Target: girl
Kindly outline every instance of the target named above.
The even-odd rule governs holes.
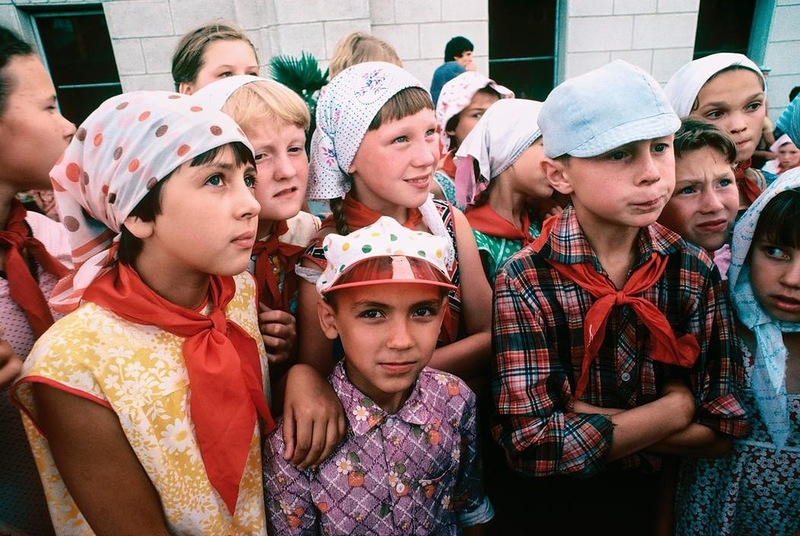
[[[384,61],[402,67],[402,62],[393,46],[383,40],[363,32],[352,32],[343,37],[337,44],[330,60],[328,70],[330,80],[346,68],[356,64],[371,61]]]
[[[690,62],[679,69],[665,85],[664,90],[678,116],[682,118],[691,116],[716,125],[732,137],[737,149],[736,164],[736,178],[739,189],[740,210],[746,209],[767,185],[762,172],[751,168],[751,159],[760,139],[766,110],[765,80],[759,67],[744,55],[732,53],[718,53]]]
[[[469,71],[455,77],[443,86],[436,107],[437,128],[441,138],[441,157],[431,190],[437,198],[446,200],[463,211],[467,206],[459,203],[455,195],[455,176],[456,168],[454,157],[461,143],[491,105],[501,99],[514,97],[514,93],[507,88],[498,84],[480,73]]]
[[[792,141],[788,135],[782,134],[770,147],[770,151],[778,155],[778,158],[767,162],[761,171],[772,176],[772,180],[789,169],[800,166],[800,150]]]
[[[70,250],[66,231],[62,226],[41,214],[27,211],[16,197],[22,191],[50,188],[49,170],[67,145],[76,128],[58,112],[54,87],[46,68],[29,45],[8,29],[0,27],[0,136],[3,142],[0,146],[0,437],[0,526],[10,526],[29,534],[53,535],[42,488],[18,410],[11,405],[4,386],[13,380],[36,340],[60,315],[49,308],[47,299],[60,276],[65,275],[70,265]]]
[[[191,31],[184,35],[176,47],[172,59],[172,74],[176,92],[191,94],[214,80],[236,75],[246,75],[259,76],[260,70],[256,49],[245,32],[234,23],[225,21],[213,21]]]
[[[532,210],[531,201],[547,200],[551,198],[553,190],[541,168],[544,153],[537,121],[541,103],[523,99],[510,99],[497,102],[490,107],[463,141],[457,151],[456,196],[459,202],[469,205],[465,214],[473,230],[487,279],[493,287],[496,270],[514,253],[530,243],[538,236],[541,228],[539,218]]]
[[[474,376],[486,365],[490,350],[490,317],[486,314],[491,302],[491,290],[482,274],[478,252],[468,223],[461,212],[446,203],[432,200],[428,192],[437,160],[438,138],[430,95],[410,73],[394,65],[380,62],[367,62],[350,67],[334,78],[321,95],[317,108],[317,128],[312,139],[311,171],[308,197],[312,199],[330,199],[332,212],[298,269],[312,280],[325,264],[320,240],[330,233],[346,234],[376,221],[382,215],[391,216],[407,227],[449,237],[454,244],[454,256],[448,259],[450,274],[458,288],[449,294],[449,306],[431,366],[466,377]],[[300,359],[314,363],[319,370],[329,374],[334,364],[332,345],[322,333],[317,316],[318,295],[312,282],[304,281],[300,286],[300,305],[298,314]]]
[[[678,534],[705,535],[791,535],[800,532],[800,427],[800,229],[797,225],[800,215],[800,168],[787,172],[772,184],[745,213],[735,227],[729,281],[733,305],[739,324],[739,343],[745,359],[743,399],[748,406],[754,430],[748,439],[735,439],[733,452],[728,456],[713,460],[696,460],[683,465],[679,484],[676,516]]]

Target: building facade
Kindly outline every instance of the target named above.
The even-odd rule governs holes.
[[[427,85],[435,68],[442,63],[445,43],[456,34],[473,40],[478,68],[526,97],[542,99],[556,83],[616,59],[624,59],[652,73],[662,83],[699,51],[699,42],[711,40],[709,50],[740,50],[768,69],[770,115],[774,120],[787,104],[789,90],[800,82],[800,0],[335,0],[0,0],[0,21],[37,45],[54,77],[63,107],[72,94],[73,120],[79,121],[101,100],[120,91],[173,88],[170,72],[172,51],[183,33],[214,18],[233,19],[246,29],[264,62],[276,54],[298,55],[303,51],[313,54],[324,68],[339,38],[356,29],[376,35],[394,45],[407,68]],[[738,43],[722,42],[732,35],[738,37]],[[725,24],[737,24],[732,31]]]

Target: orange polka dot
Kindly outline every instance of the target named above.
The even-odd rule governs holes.
[[[199,112],[203,111],[203,108],[200,106],[194,105],[196,106],[193,106],[189,109],[193,112]]]
[[[149,111],[144,111],[139,115],[138,119],[141,123],[141,121],[145,121],[151,114],[151,112]]]
[[[182,157],[183,156],[187,154],[190,150],[190,146],[186,144],[182,144],[178,149],[177,151],[177,155]]]
[[[103,141],[103,133],[99,133],[94,136],[93,141],[94,146],[96,146],[96,147],[101,145]]]
[[[107,184],[105,184],[101,186],[101,191],[103,195],[107,195],[108,193],[109,188]]]
[[[66,176],[70,181],[78,183],[80,176],[80,168],[77,164],[73,162],[74,163],[69,163],[66,167],[65,172]]]
[[[128,171],[131,173],[135,172],[139,167],[140,163],[138,159],[134,159],[129,163],[128,167]]]

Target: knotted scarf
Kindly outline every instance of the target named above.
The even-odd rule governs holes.
[[[299,260],[305,248],[300,246],[281,242],[278,238],[289,230],[286,221],[279,221],[274,224],[271,235],[265,240],[257,240],[254,245],[252,254],[255,259],[255,266],[254,275],[258,289],[259,301],[272,309],[278,309],[289,312],[290,301],[297,287],[297,282],[293,272],[294,266]],[[284,280],[283,293],[279,288],[278,276],[272,268],[271,257],[276,255],[282,268],[287,270]]]

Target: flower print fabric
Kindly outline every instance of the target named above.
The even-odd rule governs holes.
[[[452,375],[428,368],[422,371],[407,402],[396,414],[388,414],[347,380],[343,365],[339,362],[330,380],[343,404],[350,428],[347,438],[333,454],[315,470],[299,472],[283,459],[284,444],[280,431],[271,435],[265,443],[264,458],[265,494],[267,498],[268,521],[274,534],[431,534],[452,535],[461,534],[461,527],[487,522],[494,514],[483,491],[477,450],[475,396],[463,382]]]

